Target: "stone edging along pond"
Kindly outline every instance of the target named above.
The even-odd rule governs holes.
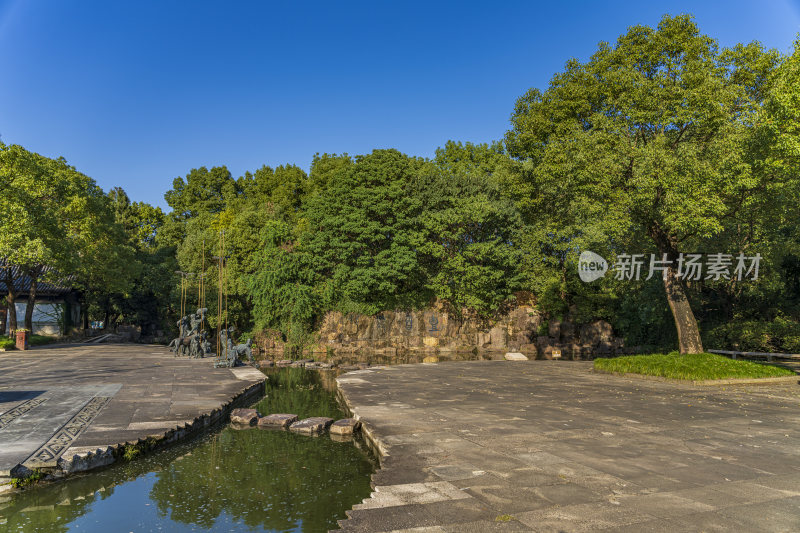
[[[369,424],[353,411],[352,405],[347,396],[339,385],[339,378],[356,375],[364,370],[358,370],[343,374],[336,379],[337,386],[336,390],[336,394],[339,401],[346,410],[349,416],[360,422],[360,432],[366,445],[378,461],[379,469],[382,465],[383,457],[388,456],[388,452],[385,446],[375,434]],[[377,367],[371,367],[371,369],[381,369],[378,365]]]
[[[58,466],[51,469],[40,469],[42,473],[53,479],[60,479],[73,474],[111,465],[122,458],[129,460],[143,453],[151,452],[194,437],[214,427],[227,422],[231,411],[235,408],[253,403],[264,396],[266,375],[264,380],[247,386],[229,400],[211,411],[195,417],[192,421],[161,433],[153,434],[133,442],[118,443],[70,457],[61,457],[58,461]]]

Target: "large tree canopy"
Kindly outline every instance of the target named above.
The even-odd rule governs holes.
[[[101,290],[124,290],[131,277],[132,253],[121,227],[116,223],[109,199],[93,180],[77,171],[62,158],[54,160],[26,150],[18,145],[7,146],[0,143],[0,219],[0,257],[7,263],[21,266],[20,272],[30,277],[32,282],[28,297],[25,320],[25,329],[32,330],[32,316],[38,280],[49,273],[72,277],[72,283]],[[9,293],[10,329],[16,329],[16,314],[14,308],[14,293]]]
[[[565,236],[578,247],[582,237],[602,235],[618,242],[630,235],[648,237],[655,251],[675,262],[681,252],[697,250],[703,241],[721,233],[728,222],[753,210],[781,176],[760,171],[754,128],[762,114],[762,108],[780,55],[755,44],[720,50],[714,40],[700,33],[690,16],[665,17],[656,29],[635,25],[613,45],[601,43],[597,52],[585,64],[571,59],[563,73],[555,75],[547,91],[531,90],[518,100],[506,140],[511,154],[528,162],[532,170],[528,175],[534,195],[533,210],[540,215],[547,234]],[[681,352],[701,352],[702,346],[696,321],[676,269],[671,266],[663,282],[677,328]]]
[[[372,154],[356,157],[354,164],[342,167],[331,177],[326,189],[311,199],[307,212],[312,233],[307,248],[314,256],[324,277],[331,280],[332,300],[357,306],[352,309],[374,313],[381,310],[418,304],[420,295],[417,290],[424,274],[417,258],[417,247],[422,244],[422,234],[418,216],[421,206],[415,191],[416,176],[421,162],[393,150],[375,150]]]

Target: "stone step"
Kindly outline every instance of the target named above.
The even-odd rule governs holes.
[[[298,420],[298,416],[294,414],[275,413],[258,419],[257,426],[260,428],[277,428],[286,429]]]
[[[325,432],[331,425],[335,421],[331,418],[325,417],[311,417],[295,422],[290,425],[289,429],[298,433],[313,434],[317,434]]]
[[[230,420],[232,424],[247,426],[251,426],[256,424],[259,418],[258,413],[255,409],[238,408],[231,411]]]
[[[343,419],[334,422],[330,427],[330,433],[337,435],[347,436],[351,435],[360,428],[361,422],[351,418]]]

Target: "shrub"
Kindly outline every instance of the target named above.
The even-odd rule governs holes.
[[[780,316],[771,321],[737,320],[716,326],[708,330],[705,336],[704,344],[707,348],[728,350],[735,349],[743,351],[752,351],[786,353],[800,353],[800,323],[784,317]]]

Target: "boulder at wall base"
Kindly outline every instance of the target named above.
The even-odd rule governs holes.
[[[255,425],[258,419],[258,412],[254,409],[237,408],[232,411],[230,417],[231,424],[244,425]]]
[[[574,323],[567,321],[565,321],[560,324],[560,340],[564,343],[571,343],[575,341],[576,333],[576,329]]]
[[[603,342],[610,342],[613,337],[613,329],[609,323],[602,320],[598,320],[589,324],[585,324],[580,327],[580,339],[583,344],[590,344],[595,346]]]
[[[297,421],[299,417],[294,414],[275,413],[258,419],[257,426],[260,428],[276,428],[287,429],[292,424]]]
[[[497,350],[501,350],[507,346],[508,339],[508,335],[506,330],[504,327],[496,326],[490,329],[489,333],[491,348]]]
[[[335,422],[330,426],[330,433],[337,435],[351,435],[360,428],[361,423],[355,419],[350,418],[346,419],[342,419]]]
[[[431,348],[436,347],[439,345],[439,339],[435,337],[425,337],[424,336],[423,341],[424,346],[429,347]]]
[[[507,352],[505,355],[505,359],[511,361],[527,361],[528,359],[526,356],[521,353],[517,352]]]
[[[521,344],[519,351],[523,353],[523,354],[527,354],[531,355],[535,357],[538,352],[536,344],[531,343]]]
[[[323,417],[311,417],[295,422],[290,425],[289,429],[295,432],[309,434],[318,434],[324,432],[335,421],[331,418]]]

